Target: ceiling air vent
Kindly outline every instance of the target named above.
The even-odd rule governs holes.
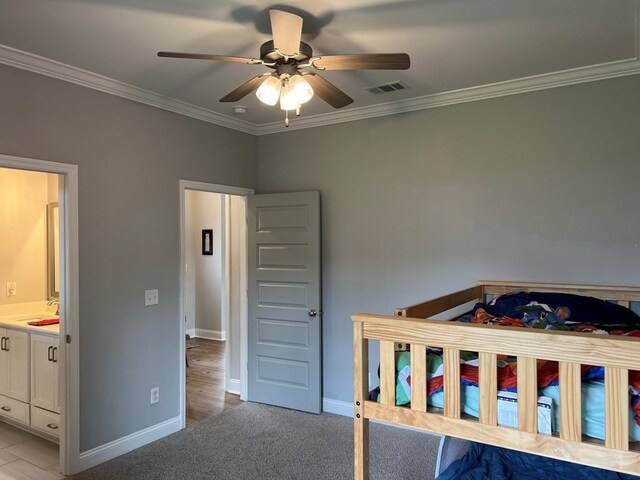
[[[404,82],[398,81],[397,82],[393,82],[377,86],[371,87],[366,88],[366,90],[376,95],[380,94],[389,93],[401,90],[404,90],[409,88]]]

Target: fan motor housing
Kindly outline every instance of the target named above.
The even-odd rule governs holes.
[[[275,49],[273,41],[267,41],[260,46],[260,59],[266,63],[272,63],[283,58]],[[312,50],[311,46],[304,42],[300,42],[299,52],[295,56],[289,57],[289,60],[293,60],[297,63],[303,63],[312,57]]]

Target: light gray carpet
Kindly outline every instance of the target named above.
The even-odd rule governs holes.
[[[73,480],[133,479],[140,480],[224,479],[261,480],[296,480],[353,479],[353,419],[330,414],[316,415],[246,402],[234,408],[156,442],[74,476]],[[371,480],[433,479],[439,439],[434,436],[414,431],[375,424],[371,424]]]

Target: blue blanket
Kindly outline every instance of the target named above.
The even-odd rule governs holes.
[[[464,458],[453,462],[436,480],[566,480],[640,480],[640,477],[633,476],[558,460],[477,443],[473,443]]]

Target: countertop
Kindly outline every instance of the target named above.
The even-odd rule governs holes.
[[[59,318],[56,315],[44,312],[35,312],[30,313],[7,315],[0,316],[0,328],[10,328],[16,330],[55,336],[59,335],[59,324],[44,326],[36,326],[28,325],[29,321],[45,319]]]

